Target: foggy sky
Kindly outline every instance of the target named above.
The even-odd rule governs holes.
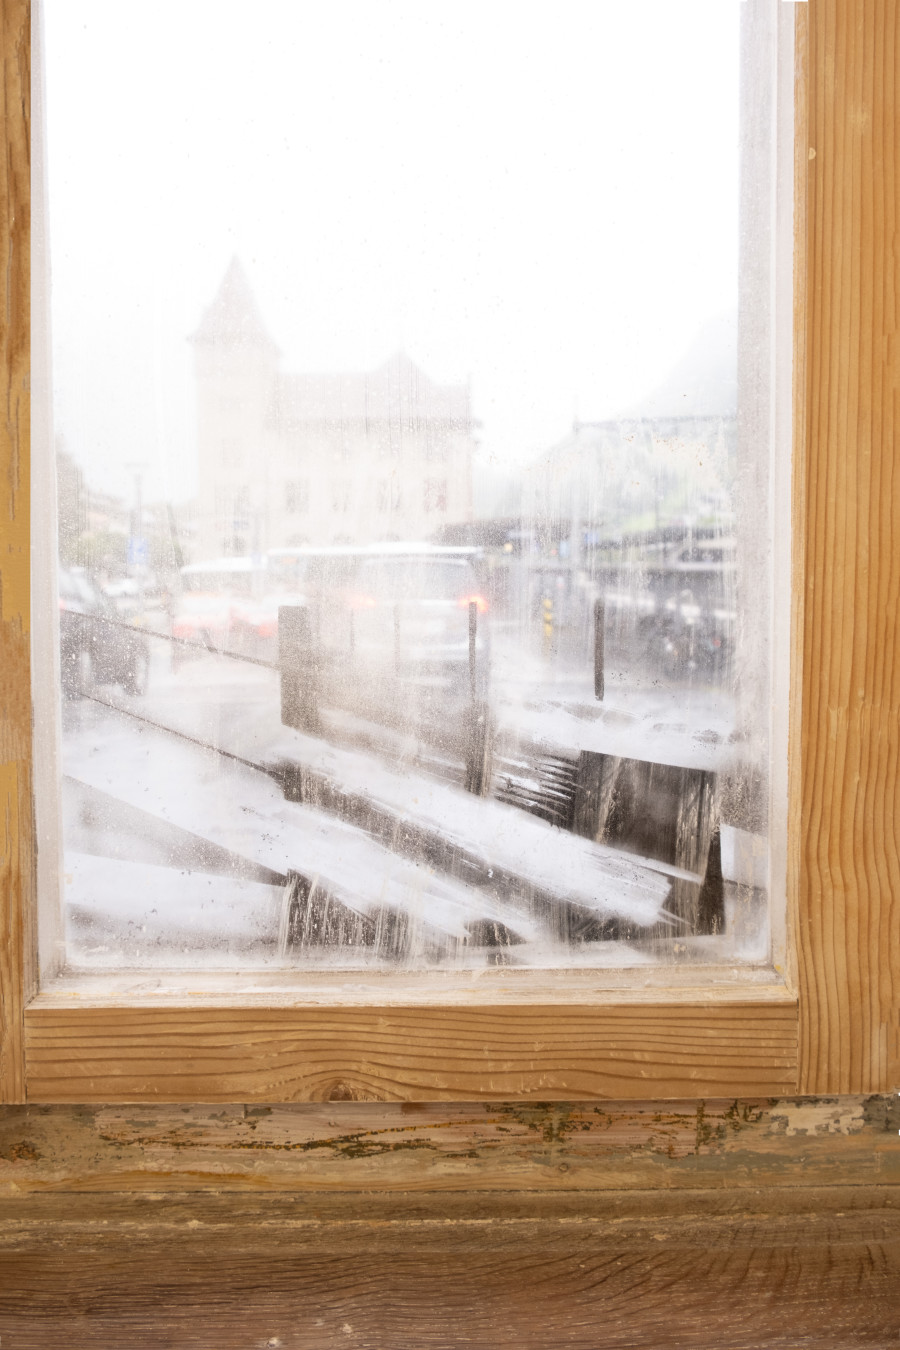
[[[141,9],[117,0],[45,0],[56,429],[96,486],[128,495],[131,463],[147,464],[146,495],[186,498],[196,491],[190,335],[235,253],[244,265],[285,370],[351,370],[377,366],[401,346],[434,380],[471,380],[483,456],[499,464],[521,463],[565,434],[573,422],[631,410],[676,366],[709,316],[735,309],[737,274],[737,0],[601,0],[580,4],[304,3],[161,0]]]

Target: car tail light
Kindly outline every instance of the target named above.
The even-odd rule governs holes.
[[[371,596],[363,594],[351,594],[349,597],[349,605],[351,609],[358,610],[376,608],[377,602],[375,598]]]
[[[488,603],[485,597],[479,594],[472,594],[461,597],[457,603],[460,608],[468,608],[469,605],[475,603],[478,613],[486,613],[488,610]]]

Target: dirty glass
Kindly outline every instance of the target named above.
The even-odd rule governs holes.
[[[515,7],[504,4],[265,4],[195,3],[48,0],[44,8],[54,430],[57,485],[64,922],[70,967],[424,969],[644,967],[687,960],[760,968],[768,961],[767,784],[768,441],[739,431],[740,60],[741,4],[727,0]]]

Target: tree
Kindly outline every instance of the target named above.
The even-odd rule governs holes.
[[[68,566],[82,562],[82,539],[87,529],[87,492],[82,471],[73,458],[59,442],[56,457],[58,513],[58,544],[60,561]]]

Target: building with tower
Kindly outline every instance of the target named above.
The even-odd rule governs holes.
[[[280,353],[267,331],[241,264],[234,258],[191,340],[195,359],[199,477],[197,544],[200,557],[256,553],[280,546],[358,543],[427,538],[444,525],[468,522],[472,516],[472,421],[468,386],[435,384],[401,352],[370,372],[291,375],[280,370]]]

